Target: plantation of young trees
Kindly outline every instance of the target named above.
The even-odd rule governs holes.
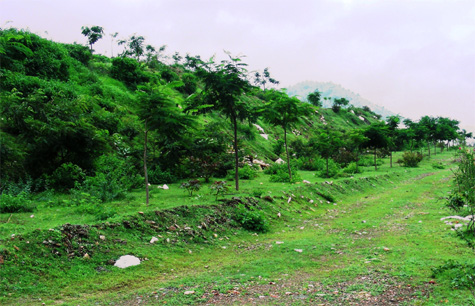
[[[165,46],[156,49],[148,44],[143,36],[134,35],[118,42],[126,48],[119,56],[111,58],[93,53],[92,45],[104,36],[104,30],[98,26],[81,28],[89,46],[55,43],[23,30],[7,29],[0,30],[1,176],[1,190],[3,194],[22,189],[10,187],[28,183],[32,192],[51,190],[64,193],[80,190],[103,201],[121,198],[132,188],[146,188],[148,193],[149,184],[163,184],[192,179],[208,181],[212,178],[234,180],[235,190],[239,190],[239,180],[249,171],[255,171],[254,158],[272,165],[280,158],[284,159],[286,171],[280,171],[277,180],[293,182],[291,168],[314,171],[321,177],[345,176],[361,171],[361,165],[378,165],[378,158],[391,155],[393,151],[407,151],[402,160],[397,161],[400,165],[415,166],[424,157],[462,143],[473,135],[459,129],[457,121],[449,118],[425,116],[416,121],[394,117],[383,121],[368,108],[355,108],[344,98],[335,98],[333,109],[321,108],[321,96],[317,89],[308,98],[311,104],[302,102],[283,91],[269,86],[276,86],[279,82],[272,78],[267,67],[263,73],[248,71],[243,59],[229,55],[224,61],[202,60],[200,56],[173,54],[172,59],[164,54]]]

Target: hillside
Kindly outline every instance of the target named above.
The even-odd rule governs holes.
[[[362,97],[358,94],[341,86],[341,85],[329,82],[304,81],[288,87],[287,89],[288,94],[292,96],[297,96],[301,99],[306,101],[307,95],[317,89],[322,93],[322,97],[331,98],[327,100],[323,99],[322,98],[323,106],[327,108],[331,107],[333,98],[345,98],[349,100],[351,105],[361,108],[365,106],[369,107],[371,110],[385,118],[396,115],[395,113]]]
[[[123,164],[127,175],[136,178],[130,186],[136,186],[142,176],[142,161],[146,112],[140,113],[143,103],[150,103],[146,93],[162,95],[170,107],[165,117],[174,115],[183,118],[161,131],[159,125],[150,131],[149,146],[150,179],[152,183],[172,182],[180,179],[200,176],[195,172],[196,166],[190,159],[205,161],[212,153],[219,162],[219,167],[215,171],[216,176],[224,178],[232,167],[232,157],[226,153],[233,143],[231,122],[225,114],[199,106],[205,99],[204,83],[197,74],[197,65],[201,60],[197,57],[188,56],[172,65],[167,65],[159,61],[155,52],[144,55],[138,60],[134,56],[110,58],[92,54],[85,46],[59,44],[30,33],[10,29],[1,32],[5,40],[0,80],[2,111],[2,184],[10,180],[14,182],[32,180],[36,191],[51,187],[60,190],[74,188],[75,180],[94,175],[105,162],[103,156],[111,156],[116,165]],[[371,112],[356,108],[335,113],[329,109],[312,109],[309,114],[302,116],[289,133],[290,151],[299,149],[328,128],[342,132],[364,127],[378,121]],[[252,116],[259,129],[248,120],[238,121],[240,149],[240,160],[252,156],[268,163],[284,157],[285,152],[275,148],[282,145],[278,140],[283,138],[282,127],[271,125],[262,117]],[[265,112],[262,108],[269,100],[267,92],[256,86],[248,90],[244,101],[250,107]],[[187,127],[180,125],[185,119],[195,123]],[[69,179],[67,173],[75,173]]]

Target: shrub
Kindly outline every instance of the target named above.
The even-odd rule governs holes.
[[[57,168],[49,178],[51,187],[55,189],[60,191],[64,191],[75,187],[76,182],[81,183],[83,182],[86,176],[82,169],[79,166],[72,163],[63,163]]]
[[[447,204],[447,206],[457,212],[461,210],[463,210],[462,209],[466,203],[466,200],[462,193],[457,192],[450,194]]]
[[[317,175],[322,178],[329,178],[336,177],[339,175],[340,171],[340,167],[337,163],[332,160],[334,159],[329,159],[328,168],[328,173],[327,175],[326,164],[323,169],[317,172]]]
[[[268,167],[265,171],[266,174],[270,174],[271,175],[270,180],[272,182],[288,182],[292,183],[294,182],[301,181],[301,177],[298,174],[297,170],[291,164],[292,181],[290,181],[287,165],[283,163],[284,164],[274,164],[270,167]]]
[[[186,190],[189,194],[191,196],[192,196],[194,191],[199,191],[201,187],[200,181],[198,180],[190,180],[187,182],[185,182],[181,184],[180,188],[182,188]]]
[[[362,173],[361,167],[357,167],[357,166],[356,162],[352,162],[346,167],[342,170],[344,172],[342,173],[353,174],[358,173]]]
[[[143,181],[141,177],[137,175],[135,170],[129,160],[121,159],[113,155],[106,155],[99,158],[96,165],[97,169],[95,176],[90,176],[85,179],[83,184],[78,184],[75,188],[87,193],[88,193],[104,202],[106,202],[125,197],[126,192],[132,188],[140,185]]]
[[[408,152],[410,151],[404,152],[401,161],[404,167],[417,167],[420,162],[422,161],[423,157],[419,152]]]
[[[28,197],[27,193],[23,192],[17,195],[13,195],[6,193],[2,193],[0,196],[0,213],[13,213],[30,212],[35,211],[36,207]]]
[[[255,232],[259,232],[263,233],[269,231],[269,223],[262,214],[253,207],[251,207],[248,209],[243,205],[239,205],[235,211],[234,220],[240,224],[246,230]]]
[[[308,158],[302,157],[296,160],[296,162],[297,168],[300,170],[315,171],[323,169],[325,166],[325,160],[322,159],[317,157],[315,158]]]
[[[214,191],[216,196],[216,200],[217,200],[219,195],[222,194],[223,194],[229,190],[229,186],[228,186],[226,181],[215,181],[209,188],[213,191]]]
[[[433,163],[432,166],[434,169],[445,169],[445,166],[440,162],[436,162],[438,163]]]
[[[244,179],[251,180],[257,177],[258,175],[257,169],[247,164],[245,164],[241,169],[240,167],[238,173],[240,179]],[[229,180],[234,180],[235,176],[235,171],[233,168],[232,170],[228,170],[228,174],[226,178]]]
[[[165,171],[161,170],[160,167],[156,166],[157,167],[152,167],[148,172],[148,178],[150,183],[153,184],[167,184],[176,182],[178,180],[177,176],[173,175],[169,170],[165,170]]]

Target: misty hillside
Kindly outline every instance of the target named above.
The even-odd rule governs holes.
[[[385,118],[392,115],[396,115],[396,114],[385,108],[376,104],[345,88],[338,84],[328,82],[304,81],[288,87],[286,92],[291,96],[298,96],[301,100],[306,101],[307,99],[307,95],[317,89],[322,93],[322,98],[328,97],[332,99],[322,99],[323,107],[327,108],[331,107],[333,98],[347,98],[353,106],[360,107],[367,106],[376,113],[380,114]]]

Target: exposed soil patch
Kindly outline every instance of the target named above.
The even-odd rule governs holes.
[[[374,306],[381,305],[402,305],[428,296],[431,289],[432,284],[426,284],[419,286],[412,286],[390,276],[374,273],[358,277],[352,280],[340,282],[329,285],[302,279],[298,277],[278,282],[251,286],[237,287],[225,293],[213,292],[206,293],[201,297],[209,300],[202,305],[317,305],[370,305]]]

